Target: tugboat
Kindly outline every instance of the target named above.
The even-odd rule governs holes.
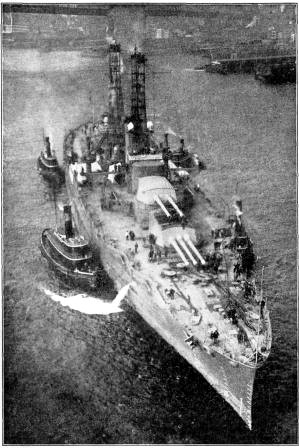
[[[99,277],[100,271],[88,242],[83,236],[75,233],[72,223],[71,206],[64,206],[65,231],[47,228],[43,230],[40,243],[40,249],[42,254],[46,259],[53,270],[62,280],[69,284],[79,286],[85,289],[95,290],[99,285]]]
[[[256,259],[252,242],[245,228],[241,200],[235,200],[228,216],[219,213],[198,186],[198,157],[185,157],[183,141],[178,152],[169,147],[167,135],[159,145],[154,142],[152,124],[147,122],[145,92],[145,56],[136,50],[131,56],[131,112],[129,117],[124,117],[120,62],[120,45],[110,45],[109,58],[109,112],[97,123],[87,122],[65,135],[64,151],[66,186],[78,229],[88,239],[100,258],[103,266],[118,290],[128,284],[132,285],[127,299],[129,304],[211,384],[251,428],[252,424],[251,405],[255,372],[267,359],[271,346],[271,325],[266,302],[263,298],[262,287],[257,287],[254,276]]]
[[[37,160],[37,169],[40,174],[45,178],[50,180],[54,177],[59,180],[59,183],[62,183],[64,180],[64,173],[60,166],[59,166],[57,158],[54,151],[51,148],[49,137],[45,136],[44,139],[44,150],[40,154]]]

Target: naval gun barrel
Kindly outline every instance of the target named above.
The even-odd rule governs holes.
[[[177,205],[170,196],[167,196],[167,199],[168,201],[173,207],[179,215],[182,218],[184,215],[182,211],[181,211]]]
[[[187,246],[182,237],[183,236],[178,236],[176,239],[179,244],[183,249],[187,255],[191,260],[194,266],[196,266],[198,263],[196,259],[195,259],[190,251]]]
[[[170,214],[164,205],[159,197],[160,196],[155,196],[154,198],[157,203],[168,218],[170,218],[171,215]]]
[[[181,250],[177,243],[173,238],[172,240],[171,238],[170,243],[174,248],[175,250],[178,254],[182,260],[186,267],[187,266],[189,265],[189,263],[185,256]]]
[[[203,266],[204,264],[205,266],[206,262],[202,256],[196,248],[191,240],[189,235],[187,234],[186,233],[183,237],[183,238],[192,251],[198,258]]]

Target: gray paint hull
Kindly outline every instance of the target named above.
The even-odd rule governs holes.
[[[101,230],[100,223],[93,222],[92,217],[79,196],[76,188],[71,182],[66,171],[66,181],[67,189],[72,208],[74,219],[79,230],[89,239],[91,244],[97,251],[104,267],[118,289],[133,281],[135,285],[130,290],[128,302],[159,335],[176,349],[214,388],[233,408],[251,429],[252,424],[251,409],[253,386],[256,368],[238,362],[234,362],[229,358],[215,351],[208,353],[204,347],[196,347],[192,349],[185,341],[186,336],[181,325],[174,318],[166,308],[157,289],[157,284],[149,284],[144,275],[125,264],[119,252],[110,243]]]

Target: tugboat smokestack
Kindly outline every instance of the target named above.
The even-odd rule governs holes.
[[[234,196],[233,199],[233,206],[235,209],[236,210],[242,212],[242,201],[240,197],[238,196]]]
[[[45,137],[45,144],[46,154],[49,159],[51,156],[51,147],[49,139],[49,137]]]
[[[66,205],[65,207],[64,205],[64,213],[65,231],[65,235],[67,239],[75,237],[74,236],[74,232],[72,222],[72,218],[71,207],[70,205]]]

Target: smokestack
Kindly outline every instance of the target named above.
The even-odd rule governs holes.
[[[237,210],[241,211],[242,213],[242,201],[240,197],[236,195],[236,196],[233,197],[233,207]]]
[[[184,153],[184,139],[180,139],[180,144],[179,151],[180,153]]]
[[[165,149],[169,149],[168,139],[168,135],[166,132],[164,135],[164,147]]]
[[[242,201],[239,197],[236,201],[236,206],[240,209],[238,210],[242,211]]]
[[[67,239],[75,237],[74,236],[74,232],[72,222],[72,218],[71,207],[70,205],[66,205],[65,207],[64,205],[64,212],[65,230],[65,235]]]
[[[50,158],[51,156],[51,149],[50,144],[49,137],[45,137],[45,146],[47,158]]]

